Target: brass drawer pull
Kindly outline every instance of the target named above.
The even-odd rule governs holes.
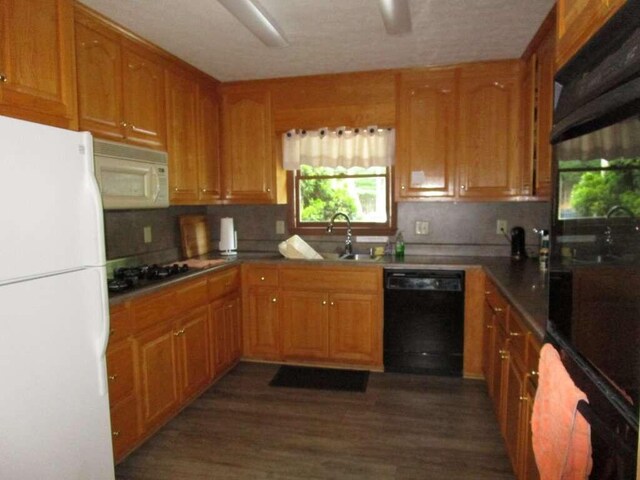
[[[508,334],[512,337],[518,337],[522,335],[522,333],[518,332],[511,332]]]
[[[110,375],[108,376],[109,380],[114,381],[117,379],[118,375],[116,374],[112,375]]]
[[[120,433],[119,431],[113,431],[112,434],[113,437],[115,438],[119,437]]]

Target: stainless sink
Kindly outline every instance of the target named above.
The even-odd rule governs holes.
[[[373,256],[373,257],[368,254],[362,254],[358,253],[354,254],[323,253],[322,252],[322,257],[326,260],[337,260],[341,261],[362,262],[375,262],[380,260],[383,258],[380,256]]]

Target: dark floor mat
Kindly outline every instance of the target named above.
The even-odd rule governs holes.
[[[278,371],[269,384],[271,386],[279,387],[302,388],[324,390],[331,390],[365,392],[366,390],[369,376],[369,371],[363,371],[306,367],[281,366]]]

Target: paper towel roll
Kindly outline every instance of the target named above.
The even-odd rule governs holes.
[[[234,228],[233,218],[227,217],[221,218],[220,229],[220,238],[219,247],[220,251],[224,254],[234,254],[237,248],[236,242],[236,238]]]

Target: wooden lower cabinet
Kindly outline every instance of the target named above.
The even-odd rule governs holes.
[[[250,287],[246,301],[247,317],[245,336],[245,353],[250,356],[258,356],[265,359],[277,360],[281,358],[279,335],[279,305],[278,301],[279,293],[276,287]]]
[[[381,349],[378,296],[370,294],[331,294],[329,305],[329,358],[334,361],[338,361],[346,363],[358,363],[373,364],[380,361]]]
[[[180,366],[181,388],[181,400],[190,398],[199,393],[208,385],[210,378],[209,346],[208,333],[208,323],[209,317],[208,306],[204,306],[197,309],[181,320],[179,328],[176,334],[178,343],[178,357]]]
[[[284,359],[316,359],[321,360],[329,357],[329,332],[328,297],[326,293],[299,291],[282,291],[282,349]]]
[[[210,304],[209,333],[209,342],[211,346],[210,366],[211,377],[218,378],[237,362],[242,354],[241,323],[241,307],[239,294],[237,292],[229,296],[218,300]]]
[[[244,266],[243,279],[246,288],[244,302],[245,309],[244,322],[245,357],[258,360],[282,360],[286,362],[327,363],[346,365],[382,366],[382,288],[381,269],[373,267],[287,265],[278,267],[274,265],[258,264]]]
[[[241,309],[239,286],[239,267],[233,267],[185,281],[111,307],[111,332],[107,358],[114,455],[116,462],[120,461],[146,438],[177,413],[238,361],[242,353]]]
[[[180,400],[177,351],[178,345],[175,339],[177,333],[173,322],[169,321],[153,327],[136,336],[139,355],[142,411],[142,419],[144,430],[150,430],[168,418],[178,407]]]
[[[533,454],[530,424],[537,379],[537,366],[540,348],[540,343],[526,325],[520,313],[499,294],[491,281],[487,279],[484,323],[485,327],[483,359],[483,369],[500,428],[512,466],[518,480],[538,480],[539,476]]]

